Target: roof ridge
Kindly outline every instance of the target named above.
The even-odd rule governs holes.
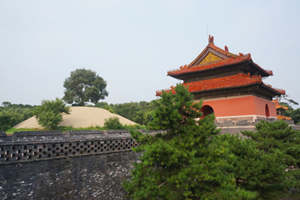
[[[229,49],[228,51],[224,50],[221,48],[217,46],[213,43],[209,43],[208,46],[209,47],[222,54],[225,54],[227,56],[232,57],[236,57],[239,55],[229,52]],[[225,49],[228,49],[227,45],[225,45]]]
[[[190,72],[207,69],[217,67],[233,64],[234,64],[247,60],[251,60],[251,56],[250,54],[246,54],[248,55],[238,56],[234,58],[232,57],[212,63],[205,64],[195,65],[192,67],[188,65],[185,65],[179,67],[181,68],[174,70],[168,71],[168,75],[177,74],[179,73]],[[198,68],[202,67],[201,68],[201,69]]]
[[[210,48],[226,57],[236,57],[239,55],[229,52],[228,47],[229,46],[225,45],[224,49],[223,49],[219,47],[214,44],[214,36],[210,35],[209,35],[208,42],[208,44],[195,59],[192,60],[192,62],[190,62],[187,66],[191,67],[192,66],[203,56],[206,51]]]

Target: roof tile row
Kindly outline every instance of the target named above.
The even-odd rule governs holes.
[[[273,88],[272,87],[271,85],[267,85],[262,82],[262,77],[259,75],[253,75],[240,73],[234,75],[222,77],[211,79],[204,80],[186,83],[183,83],[184,86],[188,87],[188,90],[193,93],[197,92],[226,88],[231,88],[245,86],[256,84],[262,84],[266,87],[274,90],[279,93],[283,94],[286,92],[283,90],[281,90]],[[171,92],[174,93],[174,87],[170,87],[172,88],[168,90],[163,90],[167,92],[173,91]],[[155,95],[160,96],[162,93],[162,91],[157,91]]]

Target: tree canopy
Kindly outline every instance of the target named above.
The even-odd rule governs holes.
[[[98,75],[94,71],[86,69],[78,69],[76,70],[71,72],[71,76],[67,78],[64,83],[65,91],[64,95],[63,100],[70,104],[74,103],[78,105],[83,105],[87,102],[91,102],[95,104],[101,99],[104,99],[107,95],[108,97],[108,93],[106,89],[106,85],[107,85],[103,78]]]
[[[133,102],[118,104],[109,104],[105,102],[100,102],[95,105],[96,107],[100,107],[110,111],[110,112],[118,114],[137,123],[141,125],[147,125],[150,120],[151,122],[151,114],[155,107],[155,100],[154,100],[150,102],[140,101],[142,102]]]
[[[243,134],[255,141],[256,147],[261,150],[265,153],[269,154],[273,154],[280,153],[283,158],[279,161],[284,163],[286,167],[287,175],[289,178],[290,184],[300,192],[300,169],[299,171],[300,165],[300,132],[295,130],[285,122],[281,120],[273,122],[263,121],[259,122],[256,126],[256,131],[243,131]]]
[[[288,109],[287,110],[283,110],[283,115],[286,116],[291,117],[295,124],[299,124],[300,122],[300,108],[298,108],[294,109],[292,105],[298,105],[298,103],[291,99],[286,99],[285,97],[286,102],[282,101],[282,100],[281,98],[279,103],[284,106],[287,106]]]
[[[131,133],[140,145],[134,150],[142,153],[132,172],[132,177],[123,185],[130,199],[137,200],[166,199],[171,200],[192,199],[221,200],[254,200],[279,199],[282,195],[286,193],[291,184],[290,178],[286,172],[288,165],[284,160],[286,157],[284,153],[278,150],[270,151],[265,151],[259,147],[258,142],[254,140],[231,135],[219,135],[214,122],[214,117],[210,115],[201,119],[201,103],[195,103],[191,94],[181,84],[175,87],[175,94],[163,92],[161,99],[156,102],[157,106],[154,112],[151,126],[156,129],[166,130],[162,134],[151,135],[143,134],[135,131]]]
[[[69,108],[65,106],[64,102],[62,100],[58,99],[57,99],[53,101],[50,100],[46,100],[42,102],[41,106],[38,106],[35,111],[36,116],[39,124],[48,129],[56,129],[61,121],[62,121],[62,113],[69,113]]]
[[[8,101],[4,101],[0,107],[0,131],[5,131],[11,128],[17,124],[29,118],[34,115],[34,112],[35,106],[20,104],[14,104]]]

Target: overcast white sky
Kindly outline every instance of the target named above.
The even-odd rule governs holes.
[[[264,80],[275,87],[285,89],[288,95],[300,103],[300,1],[294,0],[275,0],[227,1],[153,0],[144,1],[140,0],[42,0],[0,0],[0,102],[9,101],[13,103],[40,104],[42,100],[47,99],[61,98],[64,92],[63,83],[73,70],[80,68],[87,68],[95,71],[106,80],[108,85],[109,97],[104,100],[110,103],[119,103],[155,99],[155,90],[167,88],[177,83],[175,79],[166,76],[167,71],[177,68],[192,61],[207,44],[208,33],[214,35],[216,45],[223,48],[225,43],[233,53],[251,53],[253,60],[263,68],[273,70],[274,76]]]

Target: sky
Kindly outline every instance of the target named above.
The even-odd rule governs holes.
[[[178,0],[76,0],[0,0],[0,102],[7,101],[14,103],[38,105],[42,100],[60,98],[64,95],[63,81],[76,69],[81,68],[93,70],[107,82],[107,88],[109,95],[104,101],[111,103],[118,103],[142,101],[148,101],[158,98],[154,95],[156,90],[166,89],[180,81],[167,76],[167,72],[185,64],[189,64],[208,44],[208,33],[214,36],[215,45],[223,48],[226,44],[232,53],[250,53],[254,61],[265,69],[272,70],[274,75],[263,80],[274,87],[284,89],[289,97],[300,103],[300,1],[296,0],[262,0],[240,1],[228,0],[224,1]]]

